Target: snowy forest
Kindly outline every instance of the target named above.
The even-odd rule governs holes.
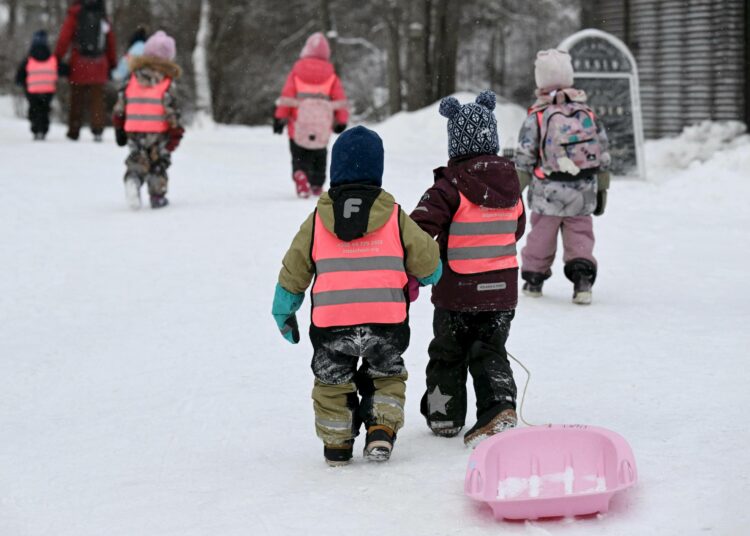
[[[579,28],[585,3],[580,0],[541,0],[533,3],[514,0],[343,0],[287,1],[283,11],[275,0],[107,0],[108,14],[113,22],[120,55],[124,52],[131,33],[141,24],[151,32],[162,28],[177,39],[177,60],[186,74],[179,87],[187,113],[210,106],[215,120],[222,123],[261,124],[270,122],[274,103],[289,69],[307,38],[313,31],[324,30],[331,43],[333,60],[342,79],[356,120],[379,120],[401,110],[416,110],[454,91],[477,91],[489,87],[506,99],[521,103],[528,101],[533,91],[533,60],[536,50],[553,46]],[[69,1],[65,0],[0,0],[0,92],[11,92],[14,69],[26,52],[32,32],[46,28],[54,44]],[[198,97],[201,84],[210,89],[210,94]]]

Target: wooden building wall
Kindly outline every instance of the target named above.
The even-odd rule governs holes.
[[[584,24],[610,32],[624,41],[636,57],[640,76],[644,130],[646,137],[652,138],[679,133],[685,126],[705,119],[722,120],[741,120],[750,125],[750,43],[750,0],[603,0],[589,3],[584,12]]]

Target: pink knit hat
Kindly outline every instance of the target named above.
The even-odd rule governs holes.
[[[304,46],[300,55],[301,58],[315,58],[328,61],[330,58],[330,49],[328,41],[322,32],[316,32],[307,39],[305,46]]]
[[[538,51],[535,63],[535,79],[537,87],[541,93],[548,93],[554,90],[569,88],[573,86],[574,80],[574,72],[570,55],[565,51],[553,49]]]
[[[150,56],[172,61],[176,55],[176,47],[175,40],[163,31],[158,31],[146,41],[143,52],[143,56]]]

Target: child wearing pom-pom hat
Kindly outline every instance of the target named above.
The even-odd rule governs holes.
[[[505,349],[517,301],[518,264],[516,257],[516,243],[524,233],[525,214],[514,163],[498,155],[499,141],[494,110],[497,99],[492,91],[483,91],[474,102],[462,105],[453,96],[442,99],[439,113],[447,118],[449,160],[447,165],[434,170],[435,183],[426,192],[410,216],[427,233],[437,238],[444,266],[443,278],[433,287],[432,301],[435,306],[433,326],[434,338],[428,347],[429,359],[426,374],[427,389],[422,399],[421,411],[434,435],[453,438],[464,427],[467,408],[466,382],[468,373],[472,375],[476,397],[477,422],[464,436],[465,445],[472,446],[489,436],[516,425],[516,387]]]

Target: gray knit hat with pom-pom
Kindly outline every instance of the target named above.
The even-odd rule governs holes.
[[[448,119],[447,129],[448,133],[448,150],[450,158],[470,155],[495,154],[499,153],[499,140],[497,130],[497,123],[493,111],[496,105],[496,94],[488,89],[478,95],[475,102],[461,105],[455,97],[446,97],[440,102],[439,113]]]

